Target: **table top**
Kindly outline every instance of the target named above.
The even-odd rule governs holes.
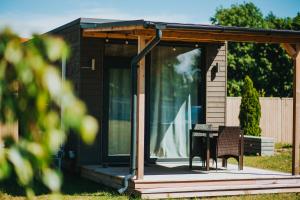
[[[195,132],[203,133],[214,134],[219,132],[219,130],[215,129],[191,129],[190,131],[194,133]]]
[[[191,133],[193,137],[217,137],[219,132],[218,130],[214,129],[191,129],[190,131],[190,135]]]

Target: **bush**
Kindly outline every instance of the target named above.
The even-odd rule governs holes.
[[[261,136],[261,129],[259,126],[260,119],[261,115],[261,108],[259,100],[259,95],[257,91],[253,86],[253,83],[249,76],[245,76],[244,83],[242,89],[242,98],[240,108],[240,112],[239,117],[240,121],[240,125],[243,130],[245,135],[260,136]]]
[[[50,167],[52,158],[59,150],[65,141],[70,130],[73,130],[80,135],[84,142],[92,143],[96,135],[98,127],[97,120],[88,115],[84,103],[75,96],[71,83],[67,80],[62,80],[59,68],[55,64],[68,56],[68,48],[64,41],[58,38],[49,36],[36,36],[24,45],[20,37],[8,30],[4,30],[0,32],[0,123],[4,125],[14,124],[19,120],[19,140],[4,140],[5,148],[0,148],[0,181],[6,178],[10,178],[15,175],[20,186],[24,187],[28,198],[33,198],[34,192],[32,187],[34,182],[39,179],[49,190],[55,194],[59,194],[61,183],[61,177],[60,173]],[[2,134],[10,135],[9,129]]]

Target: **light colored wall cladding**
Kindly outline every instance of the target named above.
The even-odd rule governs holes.
[[[216,128],[221,125],[225,125],[226,119],[225,111],[226,109],[226,98],[227,90],[226,86],[227,78],[227,59],[226,55],[227,47],[226,43],[219,44],[214,44],[206,46],[206,68],[207,72],[206,77],[206,123],[211,124]]]

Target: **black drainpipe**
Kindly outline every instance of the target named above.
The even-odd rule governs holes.
[[[124,177],[123,182],[123,187],[118,190],[119,193],[124,193],[127,189],[129,180],[133,178],[136,174],[136,151],[137,147],[136,140],[136,133],[137,123],[136,119],[137,103],[137,68],[138,64],[146,55],[148,53],[158,44],[161,39],[162,35],[162,28],[157,26],[156,27],[156,35],[154,39],[152,39],[150,43],[139,53],[132,59],[131,64],[131,117],[131,136],[130,167],[129,174]]]

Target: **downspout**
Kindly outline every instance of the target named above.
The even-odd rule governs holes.
[[[148,53],[158,44],[161,39],[162,35],[162,27],[160,26],[156,26],[156,35],[146,47],[132,59],[131,64],[131,139],[130,160],[130,167],[129,174],[124,177],[123,182],[123,187],[118,190],[119,193],[123,193],[127,190],[129,181],[131,179],[136,175],[136,163],[137,139],[136,131],[137,125],[136,113],[137,109],[137,70],[138,64],[146,55]]]

